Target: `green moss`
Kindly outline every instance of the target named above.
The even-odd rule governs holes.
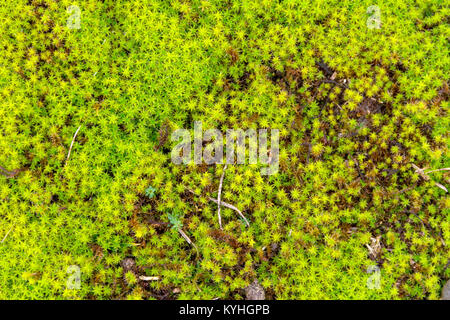
[[[450,206],[448,195],[436,182],[448,189],[449,171],[427,173],[429,180],[420,175],[412,164],[429,171],[449,167],[449,88],[448,7],[441,1],[379,0],[381,28],[368,28],[367,19],[373,17],[372,2],[347,0],[229,1],[102,1],[2,0],[0,32],[0,167],[0,299],[80,299],[245,298],[244,288],[257,277],[271,299],[438,299],[443,280],[449,278]],[[228,165],[223,183],[222,200],[237,207],[251,223],[249,228],[233,209],[221,208],[223,230],[219,229],[215,202],[222,170],[214,165],[174,165],[171,161],[171,132],[178,128],[193,129],[194,120],[203,122],[203,128],[275,128],[280,130],[280,170],[275,176],[261,176],[259,165]],[[68,266],[80,267],[80,289],[67,289]],[[67,28],[70,4],[80,7],[80,29]],[[367,269],[379,267],[380,289],[370,289],[366,282],[377,274]],[[159,281],[140,282],[138,275],[159,276]],[[189,244],[172,225],[183,230],[199,251]],[[137,266],[127,268],[122,261],[132,256]],[[69,159],[68,150],[79,127]]]

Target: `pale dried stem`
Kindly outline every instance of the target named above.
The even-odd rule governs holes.
[[[221,176],[219,185],[217,202],[218,204],[218,217],[220,229],[222,230],[222,225],[220,212],[221,210],[221,197],[223,181],[225,173],[226,167],[227,169],[227,164],[225,164],[224,168],[223,166],[223,171]]]
[[[445,168],[433,170],[426,172],[424,172],[425,168],[422,169],[415,165],[416,164],[411,164],[415,170],[423,179],[427,181],[431,180],[429,176],[427,174],[431,172],[446,170],[450,170],[450,168]],[[448,192],[448,190],[446,188],[446,187],[439,183],[435,182],[434,183],[435,185],[440,188],[446,192]]]
[[[183,230],[179,229],[177,229],[178,231],[186,241],[196,249],[198,255],[198,250],[197,246],[193,243]]]
[[[139,276],[139,279],[143,281],[158,281],[159,279],[159,277],[157,276]]]
[[[81,124],[76,131],[73,137],[68,153],[65,165],[67,165],[68,159],[69,161],[70,156],[73,146],[74,142],[79,131],[81,127]]]
[[[242,213],[239,209],[232,205],[226,202],[222,201],[221,200],[220,205],[226,207],[235,211],[242,217],[248,227],[250,226],[249,222]],[[218,200],[211,197],[208,197],[209,200],[217,204],[218,204]],[[186,188],[186,190],[195,195],[196,195],[194,191],[190,189]]]
[[[4,242],[11,231],[12,231],[13,227],[11,227],[4,237],[2,241],[0,242],[3,243]]]

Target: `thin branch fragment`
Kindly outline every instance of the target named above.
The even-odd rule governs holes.
[[[430,179],[426,174],[425,176],[424,169],[419,168],[419,167],[412,163],[413,164],[411,164],[414,169],[415,169],[416,173],[418,173],[424,180],[428,181]]]
[[[177,229],[178,231],[186,241],[196,249],[198,255],[198,249],[197,247],[184,232],[183,230],[179,229]]]
[[[12,174],[13,173],[9,171],[1,166],[0,167],[0,173],[6,176],[8,176]]]
[[[422,169],[412,163],[411,165],[415,170],[423,179],[427,181],[431,180],[429,176],[427,174],[431,172],[446,170],[450,170],[450,168],[445,168],[433,170],[426,172],[424,172],[425,168]],[[442,184],[435,182],[434,183],[435,185],[440,188],[446,192],[448,192],[448,190]]]
[[[81,124],[76,131],[74,135],[69,149],[68,154],[65,165],[67,165],[68,159],[69,161],[70,156],[73,146],[74,142],[79,131],[81,127]]]
[[[450,168],[441,168],[443,169],[438,169],[425,172],[425,174],[428,174],[432,172],[442,171],[447,170],[447,171],[450,170]]]
[[[0,174],[1,174],[8,178],[13,178],[22,170],[20,169],[16,169],[12,171],[10,171],[0,166]]]
[[[12,226],[4,237],[2,241],[0,242],[3,243],[4,242],[11,231],[12,231],[13,227]]]
[[[435,182],[435,185],[440,188],[446,192],[448,192],[448,191],[442,184],[438,183]]]
[[[222,201],[221,200],[220,205],[226,207],[235,211],[242,217],[248,227],[250,226],[250,225],[248,221],[239,209],[232,205],[226,202]],[[217,204],[218,204],[218,200],[211,197],[208,197],[209,200]],[[195,195],[196,195],[194,191],[188,188],[186,188],[186,190]]]
[[[221,198],[222,186],[225,173],[226,167],[227,169],[227,164],[225,164],[220,180],[220,184],[219,185],[217,202],[218,206],[218,213],[219,225],[221,230],[223,229],[222,227],[220,211],[221,211]]]
[[[232,205],[225,202],[221,201],[220,205],[221,205],[228,208],[233,210],[237,212],[244,220],[245,221],[247,226],[249,227],[250,225],[248,221],[239,209]],[[209,197],[209,200],[218,204],[218,201],[216,199]]]
[[[157,276],[139,276],[139,279],[143,281],[158,281],[159,279],[159,277]]]

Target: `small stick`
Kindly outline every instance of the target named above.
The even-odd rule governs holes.
[[[442,171],[446,170],[450,170],[450,168],[444,168],[440,169],[437,169],[425,172],[425,174],[428,174],[432,172]]]
[[[221,217],[220,213],[221,209],[221,198],[222,186],[225,173],[226,167],[227,169],[227,164],[225,164],[224,168],[223,166],[223,171],[220,179],[220,183],[219,185],[217,202],[218,206],[218,216],[220,229],[223,230],[221,221]]]
[[[446,192],[448,192],[448,191],[442,184],[435,182],[435,185],[440,188]]]
[[[415,170],[423,179],[427,181],[431,179],[430,178],[427,174],[431,172],[445,170],[449,170],[450,168],[446,168],[433,170],[430,171],[425,173],[425,168],[422,169],[415,165],[416,164],[411,163],[411,164]],[[442,184],[435,182],[434,183],[435,185],[440,188],[446,192],[448,192],[448,190]]]
[[[249,228],[250,225],[248,221],[239,209],[232,205],[225,202],[221,201],[220,205],[226,207],[235,211],[243,218]],[[218,203],[218,201],[216,199],[209,197],[209,200],[213,202]]]
[[[424,170],[426,169],[422,169],[415,165],[416,164],[411,163],[411,164],[415,170],[424,180],[428,181],[430,179],[425,173],[424,175]]]
[[[4,242],[11,231],[12,231],[13,227],[12,226],[4,237],[2,241],[0,242],[3,243]]]
[[[12,178],[16,175],[21,171],[23,170],[19,169],[16,169],[12,171],[8,171],[8,170],[0,166],[0,174],[1,174],[8,178]]]
[[[139,279],[143,281],[155,281],[159,280],[159,277],[157,276],[139,276]]]
[[[178,231],[186,241],[196,249],[198,255],[198,249],[197,247],[184,232],[183,230],[179,229],[177,229]]]
[[[9,176],[13,174],[13,172],[11,172],[1,166],[0,167],[0,171],[1,169],[0,173],[4,175],[9,177]]]
[[[249,228],[250,225],[248,221],[239,209],[238,209],[234,206],[226,202],[222,201],[221,200],[220,205],[226,207],[235,211],[243,218]],[[218,204],[218,200],[211,197],[208,197],[209,200],[217,204]],[[186,190],[195,195],[195,193],[194,191],[190,189],[186,189]]]
[[[73,137],[69,150],[65,165],[67,165],[67,163],[69,159],[72,149],[74,142],[79,131],[81,127],[81,124],[76,131]]]

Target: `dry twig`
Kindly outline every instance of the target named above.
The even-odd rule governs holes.
[[[74,142],[79,131],[81,127],[81,124],[76,131],[74,135],[69,149],[68,154],[65,165],[67,165],[67,163],[69,159],[73,146]]]
[[[373,238],[371,236],[371,243],[370,247],[369,244],[366,244],[366,246],[369,250],[369,252],[373,259],[377,259],[381,252],[381,245],[380,240],[381,236],[377,236],[379,237]]]
[[[139,279],[143,281],[155,281],[159,280],[159,277],[157,276],[139,276]]]
[[[0,166],[0,174],[1,174],[8,178],[14,178],[19,172],[23,170],[24,169],[16,169],[12,171],[10,171]]]
[[[221,200],[220,205],[226,207],[235,211],[242,217],[248,227],[250,226],[249,222],[248,221],[239,209],[232,205],[226,202],[222,201]],[[218,204],[218,200],[211,197],[208,197],[209,200],[217,204]],[[194,191],[190,189],[186,188],[186,190],[195,195],[196,195]]]
[[[248,221],[239,209],[232,205],[228,203],[221,201],[220,205],[226,207],[235,211],[243,218],[249,228],[250,225]],[[209,200],[213,202],[218,203],[218,201],[216,199],[209,197]]]
[[[217,202],[218,206],[218,213],[219,225],[221,230],[223,229],[222,227],[220,211],[221,211],[221,198],[222,186],[225,173],[226,167],[227,169],[227,164],[225,164],[224,168],[223,166],[223,171],[220,179],[220,183],[219,185]]]
[[[432,172],[443,171],[449,171],[450,169],[450,168],[444,168],[440,169],[437,169],[425,172],[424,174],[428,174]]]
[[[198,255],[198,250],[197,246],[193,243],[183,230],[179,229],[177,229],[178,231],[186,241],[196,249]]]
[[[12,231],[13,227],[12,226],[4,237],[2,241],[0,242],[3,243],[4,242],[11,231]]]
[[[411,163],[411,164],[415,170],[423,179],[427,181],[431,180],[429,176],[427,174],[431,172],[446,170],[450,170],[450,168],[445,168],[433,170],[426,172],[425,173],[425,168],[422,169],[415,165],[416,164]],[[448,192],[448,190],[442,184],[435,182],[434,183],[435,185],[440,188],[446,192]]]

